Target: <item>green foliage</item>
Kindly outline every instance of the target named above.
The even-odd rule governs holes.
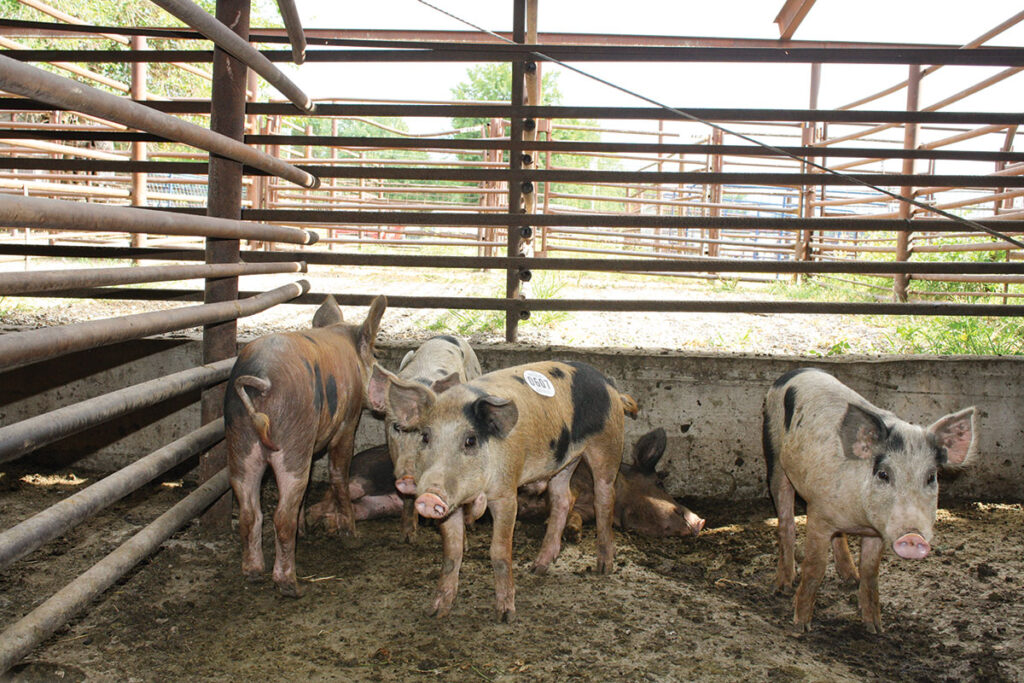
[[[910,317],[895,324],[895,334],[887,336],[895,353],[923,353],[941,355],[1024,355],[1024,321],[1014,318],[957,317]]]

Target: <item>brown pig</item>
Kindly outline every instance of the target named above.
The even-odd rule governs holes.
[[[633,446],[633,464],[622,463],[615,481],[615,496],[614,519],[615,526],[651,537],[697,536],[705,525],[705,520],[674,500],[659,484],[659,477],[655,469],[666,448],[666,435],[664,429],[658,428],[641,436]],[[593,477],[588,466],[584,463],[574,472],[571,483],[575,504],[567,520],[565,535],[571,540],[580,538],[583,523],[594,519]],[[519,517],[537,516],[546,512],[547,502],[538,495],[537,487],[523,487],[519,493]]]
[[[519,485],[548,480],[550,511],[544,541],[532,569],[543,574],[560,553],[562,532],[573,503],[569,481],[582,458],[593,470],[598,555],[597,568],[600,573],[612,572],[614,553],[612,522],[614,503],[614,481],[622,456],[624,411],[636,415],[636,401],[618,392],[600,372],[585,363],[539,362],[492,372],[438,394],[419,383],[405,382],[375,366],[369,389],[371,406],[392,416],[401,429],[416,431],[422,444],[416,462],[417,511],[425,517],[441,519],[444,559],[437,594],[430,611],[440,616],[448,615],[456,596],[464,543],[464,523],[489,509],[494,523],[490,555],[495,574],[497,614],[500,620],[511,621],[515,618],[512,542]]]
[[[408,352],[401,362],[397,376],[404,380],[430,386],[435,393],[440,393],[455,384],[474,379],[482,374],[479,362],[473,349],[465,340],[448,335],[440,335],[427,340],[414,351]],[[394,467],[395,487],[403,494],[402,527],[403,538],[407,541],[411,540],[416,528],[418,518],[413,506],[416,489],[414,481],[414,464],[420,441],[419,435],[413,432],[401,430],[391,416],[385,416],[385,431],[389,450]]]
[[[273,469],[280,497],[275,513],[276,551],[273,578],[283,595],[300,596],[295,573],[295,539],[314,452],[329,451],[330,486],[322,502],[310,508],[311,520],[323,519],[329,530],[354,532],[354,518],[348,491],[349,464],[353,453],[354,436],[364,402],[365,388],[374,359],[373,351],[380,320],[387,302],[381,295],[373,301],[363,325],[346,324],[332,296],[315,313],[312,330],[273,334],[254,340],[242,349],[229,377],[224,404],[225,427],[230,481],[239,505],[239,530],[243,549],[242,572],[253,581],[264,571],[260,486],[267,464]]]
[[[840,578],[860,582],[859,603],[863,622],[870,632],[881,632],[878,586],[878,573],[883,550],[889,546],[900,558],[919,559],[928,556],[938,497],[938,469],[965,465],[976,450],[975,408],[971,407],[941,418],[925,429],[873,405],[828,374],[807,367],[782,375],[769,390],[765,400],[763,434],[770,489],[777,509],[780,554],[775,582],[777,590],[789,589],[795,578],[794,546],[795,542],[794,500],[797,493],[807,502],[806,539],[799,586],[794,599],[794,624],[801,630],[809,630],[816,592],[826,568],[830,543]],[[859,578],[845,536],[852,533],[861,536]]]

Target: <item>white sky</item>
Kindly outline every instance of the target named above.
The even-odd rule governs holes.
[[[622,11],[623,4],[597,0],[539,0],[539,31],[765,38],[778,38],[778,29],[773,21],[784,0],[630,0],[627,13]],[[1013,0],[985,0],[968,4],[958,0],[818,0],[796,34],[795,39],[964,44],[1022,9],[1021,3]],[[577,63],[579,67],[674,106],[800,108],[807,107],[810,65],[646,64]],[[293,77],[314,98],[329,97],[444,100],[450,98],[450,88],[464,78],[468,64],[307,64],[297,68]],[[465,26],[414,0],[377,0],[371,1],[301,0],[297,4],[305,27],[469,30]],[[827,109],[857,99],[906,78],[906,66],[823,66],[820,106]],[[558,79],[566,105],[638,106],[644,103],[572,73],[564,71]],[[508,0],[435,0],[444,9],[493,30],[510,30],[512,3]],[[979,67],[947,67],[922,82],[921,105],[927,106],[1001,69]],[[990,91],[951,105],[950,110],[1020,111],[1024,106],[1021,95],[1024,76],[1017,74]],[[990,45],[1024,46],[1024,22],[992,40]],[[904,108],[906,95],[902,92],[871,104],[868,108]],[[409,120],[415,131],[442,130],[448,123],[440,120]]]

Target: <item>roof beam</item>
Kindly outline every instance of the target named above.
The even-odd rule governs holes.
[[[785,0],[784,4],[774,21],[779,25],[780,34],[780,38],[789,41],[815,2],[815,0]]]

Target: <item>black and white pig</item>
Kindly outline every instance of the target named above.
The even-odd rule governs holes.
[[[406,381],[415,382],[431,387],[432,391],[438,394],[456,384],[474,379],[482,374],[478,359],[471,346],[463,339],[447,335],[440,335],[427,340],[414,351],[408,352],[401,362],[397,376]],[[419,435],[414,432],[402,430],[391,416],[385,415],[386,440],[394,469],[395,486],[404,497],[402,513],[402,532],[405,540],[410,541],[415,531],[418,518],[413,506],[416,489],[414,481],[414,463],[420,440]]]
[[[794,547],[795,543],[794,500],[797,493],[807,502],[806,540],[800,582],[794,600],[794,624],[801,630],[809,630],[816,593],[826,568],[830,543],[834,552],[837,571],[843,580],[860,582],[859,598],[862,620],[871,633],[881,632],[878,586],[879,562],[886,546],[902,558],[921,559],[929,554],[938,496],[938,469],[966,465],[976,451],[975,408],[971,407],[941,418],[926,428],[907,423],[888,411],[878,408],[822,370],[803,368],[782,375],[767,392],[764,409],[763,440],[770,489],[777,510],[780,553],[775,583],[777,590],[789,589],[795,579]],[[847,544],[846,533],[862,536],[859,577]]]
[[[539,362],[492,372],[438,394],[419,383],[402,381],[376,365],[369,384],[370,405],[392,416],[400,428],[418,433],[421,444],[416,463],[417,511],[425,517],[441,519],[444,559],[437,594],[430,611],[442,617],[449,613],[456,596],[464,544],[464,524],[489,510],[493,519],[491,558],[495,576],[498,619],[512,622],[515,616],[512,541],[517,509],[517,488],[526,483],[547,480],[551,509],[542,546],[532,569],[543,574],[560,553],[562,532],[573,503],[569,481],[581,458],[590,465],[594,479],[598,572],[612,572],[614,553],[613,529],[614,481],[622,458],[624,413],[637,414],[636,401],[618,391],[599,371],[585,363]]]

